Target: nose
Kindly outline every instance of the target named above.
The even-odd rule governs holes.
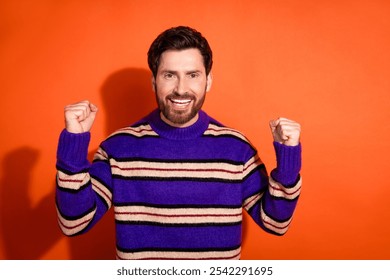
[[[177,81],[175,90],[177,94],[182,95],[186,93],[187,93],[187,87],[186,82],[184,78],[178,78]]]

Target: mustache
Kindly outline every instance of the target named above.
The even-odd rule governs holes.
[[[182,100],[187,99],[194,100],[195,98],[195,96],[189,93],[180,94],[176,92],[174,92],[166,96],[167,99],[180,99],[178,100],[184,99]]]

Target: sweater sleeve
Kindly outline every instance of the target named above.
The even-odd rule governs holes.
[[[290,147],[274,142],[274,146],[276,154],[277,166],[272,172],[269,177],[263,164],[259,165],[256,171],[248,175],[244,181],[244,193],[245,197],[252,198],[252,202],[248,204],[248,198],[244,204],[245,208],[255,221],[266,231],[278,235],[282,235],[287,232],[293,216],[301,190],[301,178],[299,173],[301,168],[301,145]]]
[[[111,206],[111,197],[110,178],[110,170],[106,154],[100,147],[92,164],[88,160],[88,147],[90,140],[90,133],[73,134],[63,130],[60,135],[57,152],[56,203],[59,226],[64,234],[70,236],[79,234],[87,231],[98,221]]]

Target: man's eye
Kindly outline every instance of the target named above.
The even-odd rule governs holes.
[[[188,75],[191,77],[189,78],[194,78],[198,77],[198,74],[196,73],[192,73]]]
[[[169,79],[173,78],[173,74],[171,73],[165,73],[164,76],[164,78]]]

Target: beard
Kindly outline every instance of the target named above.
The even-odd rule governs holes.
[[[166,96],[165,99],[159,98],[156,90],[156,97],[159,109],[166,119],[172,123],[178,125],[183,125],[187,123],[197,116],[198,113],[202,107],[204,103],[206,94],[203,94],[202,98],[198,100],[194,95],[187,93],[183,94],[173,93]],[[186,110],[179,110],[172,108],[170,99],[179,99],[186,100],[190,99],[192,104],[191,103],[191,107]]]

